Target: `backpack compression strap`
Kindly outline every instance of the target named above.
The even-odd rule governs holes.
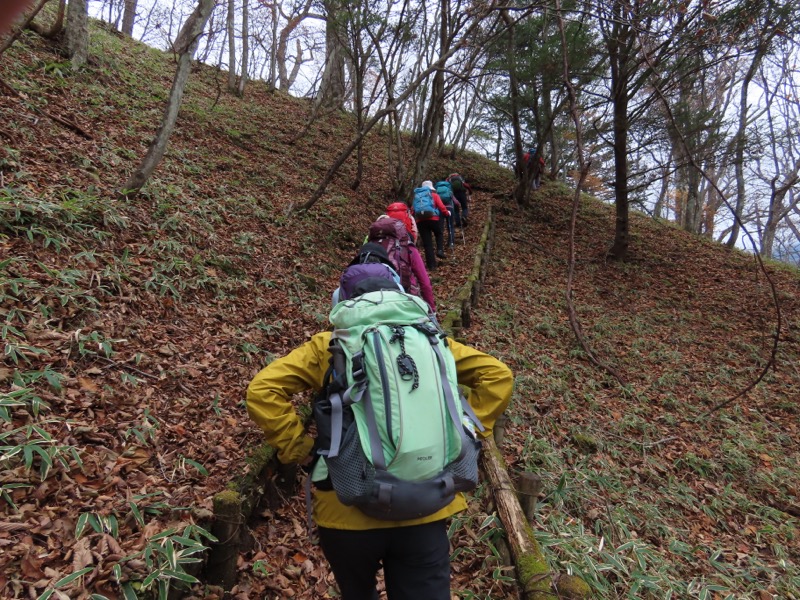
[[[386,463],[380,436],[377,425],[377,421],[368,388],[367,387],[364,407],[367,426],[372,463],[376,470],[386,470]],[[382,350],[380,344],[380,335],[378,331],[373,331],[375,357],[377,362],[382,368],[385,363]]]
[[[363,353],[360,352],[353,356],[353,375],[354,383],[342,392],[338,390],[332,391],[330,395],[331,413],[331,441],[329,451],[321,450],[320,454],[329,457],[334,457],[338,456],[341,445],[343,430],[343,416],[344,408],[361,401],[367,391],[367,381],[363,366]],[[344,354],[337,345],[337,353],[331,343],[331,350],[334,360],[334,371],[338,374],[344,373]]]
[[[466,432],[464,430],[452,390],[451,386],[446,383],[448,381],[447,377],[446,364],[439,345],[438,337],[431,336],[429,340],[436,355],[438,360],[441,378],[444,383],[443,388],[445,395],[448,412],[456,428],[460,435],[462,442],[460,452],[456,460],[463,458],[466,452],[467,446]],[[475,414],[467,402],[463,402],[462,407],[472,420]],[[476,421],[476,426],[480,426],[480,421]]]
[[[447,382],[447,373],[445,360],[439,345],[439,331],[436,324],[431,323],[412,325],[417,329],[427,334],[430,342],[437,357],[440,371],[440,376],[443,382]],[[448,411],[459,432],[463,432],[461,421],[450,386],[444,385],[444,391],[447,403]],[[462,398],[461,407],[479,431],[484,432],[485,428],[466,399]],[[463,443],[462,446],[462,454],[459,458],[463,455]]]

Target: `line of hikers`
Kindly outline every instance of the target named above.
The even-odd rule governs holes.
[[[414,190],[414,201],[410,207],[403,202],[395,202],[388,205],[385,212],[370,227],[362,248],[350,265],[378,263],[383,263],[393,269],[404,291],[423,298],[435,315],[436,307],[432,286],[428,272],[437,268],[437,258],[445,259],[444,230],[448,231],[447,246],[453,252],[455,247],[455,229],[466,227],[468,220],[471,188],[459,173],[454,173],[434,185],[430,180],[423,181],[421,186]],[[362,267],[360,274],[357,268],[350,273],[350,277],[361,276],[376,267]],[[333,305],[341,299],[339,295],[346,282],[342,281],[340,286],[333,294]],[[424,262],[416,245],[419,238],[426,254]],[[462,229],[462,243],[464,238]]]
[[[460,174],[454,173],[434,185],[430,180],[423,181],[421,186],[415,189],[412,211],[424,247],[426,267],[430,270],[435,270],[437,266],[437,258],[445,259],[444,233],[446,228],[448,234],[447,247],[452,250],[455,246],[455,228],[467,227],[469,216],[469,199],[472,191],[471,187]]]
[[[283,463],[298,463],[306,469],[306,504],[317,525],[320,545],[336,580],[343,600],[378,600],[377,573],[382,567],[388,600],[450,600],[450,548],[446,520],[467,507],[463,492],[474,489],[478,481],[478,460],[481,443],[510,402],[514,374],[500,360],[447,337],[437,322],[430,283],[414,239],[428,235],[426,258],[433,247],[437,221],[451,218],[463,228],[468,217],[468,193],[450,208],[429,180],[414,192],[427,189],[428,205],[395,203],[371,227],[366,242],[341,275],[330,315],[332,330],[320,332],[287,355],[270,363],[254,377],[247,389],[247,410]],[[292,402],[293,396],[313,390],[312,410],[314,429],[308,429]]]

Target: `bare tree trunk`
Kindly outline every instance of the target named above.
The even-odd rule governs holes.
[[[270,88],[275,88],[277,79],[277,69],[279,64],[278,59],[278,12],[276,3],[271,3],[269,6],[272,19],[271,36],[271,46],[269,70],[269,82],[268,84]]]
[[[614,241],[611,251],[611,255],[618,260],[624,260],[627,256],[629,241],[629,204],[628,181],[627,146],[628,125],[627,120],[627,98],[616,97],[614,104],[614,134],[613,151],[615,159],[615,234]]]
[[[121,32],[132,37],[135,20],[138,0],[125,0],[124,7],[124,11],[122,21]]]
[[[708,173],[708,178],[706,188],[706,196],[703,219],[703,227],[702,234],[709,239],[714,239],[715,219],[716,215],[720,207],[723,203],[723,196],[719,193],[720,187],[720,174],[725,172],[726,168],[723,167],[719,168],[715,168]]]
[[[296,81],[300,68],[304,62],[303,57],[303,52],[301,43],[299,39],[296,42],[296,48],[295,48],[297,57],[291,72],[290,72],[286,81],[286,86],[285,91],[288,92],[295,81]]]
[[[279,14],[275,8],[272,13],[274,22],[273,37],[273,58],[270,68],[270,80],[273,86],[277,78],[278,88],[282,91],[288,92],[297,75],[302,62],[302,49],[299,38],[296,42],[297,57],[290,75],[287,70],[288,61],[287,56],[288,45],[291,40],[291,35],[304,20],[309,17],[312,4],[312,0],[305,0],[303,5],[297,8],[296,12],[288,18],[286,25],[278,33],[278,25],[277,21]]]
[[[71,60],[72,68],[79,69],[85,64],[88,59],[88,6],[86,0],[70,0],[67,7],[66,46],[68,55]]]
[[[671,181],[670,172],[673,154],[672,149],[666,164],[663,168],[663,174],[660,192],[657,200],[655,203],[653,211],[653,218],[658,219],[662,218],[662,213],[669,189],[670,181]]]
[[[228,38],[228,73],[227,86],[230,93],[235,93],[237,89],[236,84],[236,58],[235,35],[235,0],[228,0],[227,5],[227,13],[226,26]]]
[[[502,143],[501,144],[502,136],[502,128],[500,120],[498,118],[497,123],[497,131],[495,151],[495,161],[498,165],[500,162]]]
[[[343,110],[345,101],[345,66],[346,52],[344,48],[344,36],[342,32],[343,26],[338,22],[337,17],[340,12],[338,0],[325,0],[326,24],[326,59],[319,92],[317,102],[321,108],[326,109]]]
[[[766,52],[766,44],[761,44],[757,49],[741,85],[738,130],[735,139],[735,155],[734,162],[736,185],[736,202],[734,212],[734,221],[727,244],[729,248],[735,247],[741,228],[740,224],[743,212],[746,196],[744,172],[744,157],[746,145],[746,129],[748,122],[748,113],[749,101],[748,94],[749,84],[756,73],[763,57]]]
[[[242,15],[242,49],[241,72],[237,92],[240,97],[244,95],[244,90],[248,79],[249,57],[249,13],[248,0],[243,0]]]
[[[530,185],[530,172],[523,160],[523,147],[521,127],[519,113],[519,90],[516,72],[516,65],[515,56],[516,48],[514,23],[507,10],[502,10],[501,15],[506,25],[508,38],[506,50],[507,54],[510,94],[510,102],[514,147],[515,163],[518,167],[516,185],[514,192],[514,198],[522,207],[528,204]]]
[[[413,142],[416,146],[421,142],[423,135],[425,119],[425,107],[428,103],[428,97],[429,89],[427,85],[423,85],[420,96],[415,98],[416,105],[413,110],[408,116],[409,120],[414,124],[413,130]],[[420,61],[422,60],[422,56],[420,54]]]
[[[469,140],[469,126],[478,98],[478,93],[474,91],[465,108],[462,120],[454,136],[451,158],[455,160],[458,153],[464,151]],[[479,75],[477,87],[482,84],[483,74]]]
[[[612,97],[613,111],[613,151],[615,166],[615,237],[610,253],[616,259],[623,260],[627,257],[629,242],[629,203],[627,150],[628,132],[629,128],[628,111],[630,73],[629,69],[630,51],[629,43],[632,35],[632,25],[624,20],[621,2],[615,1],[612,9],[614,20],[611,25],[612,35],[607,36],[606,42],[611,64]]]
[[[700,233],[702,218],[702,206],[701,197],[699,192],[700,178],[700,172],[690,164],[687,167],[687,194],[686,205],[687,209],[685,229],[690,232],[696,234]]]
[[[186,83],[188,79],[193,56],[199,43],[199,39],[214,8],[216,0],[199,0],[198,5],[186,21],[179,34],[174,47],[179,56],[178,65],[169,98],[161,124],[142,162],[124,185],[120,193],[125,198],[135,197],[148,180],[163,157],[170,136],[176,122]]]

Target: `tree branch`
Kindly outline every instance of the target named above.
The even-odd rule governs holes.
[[[569,76],[569,63],[565,30],[561,9],[560,0],[556,0],[555,6],[562,40],[563,71],[564,83],[567,90],[569,101],[569,111],[575,126],[576,144],[580,169],[580,177],[576,187],[572,208],[570,223],[568,277],[565,295],[569,317],[569,322],[579,344],[593,364],[616,379],[624,388],[627,384],[623,378],[614,368],[597,358],[583,335],[581,325],[573,301],[573,285],[575,265],[575,234],[578,208],[580,203],[581,190],[591,165],[591,161],[586,162],[583,144],[582,129],[578,112],[575,92]]]

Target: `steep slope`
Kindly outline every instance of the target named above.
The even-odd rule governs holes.
[[[515,371],[517,386],[508,426],[510,440],[504,448],[511,470],[537,472],[544,480],[537,537],[561,572],[571,569],[589,581],[601,597],[800,598],[798,424],[800,392],[799,279],[797,271],[771,263],[767,268],[776,288],[781,316],[781,337],[774,366],[759,385],[724,409],[706,413],[748,388],[770,358],[777,317],[770,285],[751,256],[719,246],[648,218],[634,216],[631,261],[622,264],[605,260],[614,229],[614,212],[592,199],[582,201],[577,224],[574,305],[589,347],[624,379],[626,387],[590,363],[571,330],[565,299],[571,192],[550,183],[536,195],[534,208],[525,212],[507,211],[497,221],[497,261],[469,339],[505,358]]]
[[[158,563],[166,554],[151,536],[204,519],[214,493],[247,468],[242,458],[262,438],[243,412],[243,389],[259,367],[326,325],[330,289],[389,198],[385,140],[377,133],[367,141],[364,181],[356,193],[350,189],[356,162],[347,163],[317,207],[304,216],[294,213],[351,135],[352,121],[345,115],[327,115],[296,140],[310,111],[310,103],[252,86],[244,101],[219,92],[224,76],[202,66],[193,74],[169,153],[143,197],[124,205],[114,194],[145,150],[158,123],[174,69],[169,57],[97,27],[92,30],[92,63],[84,72],[72,74],[53,46],[29,34],[0,59],[0,79],[8,85],[0,96],[0,275],[5,359],[0,371],[3,449],[0,597],[14,598],[41,592],[64,576],[91,567],[82,580],[63,585],[72,597],[117,596],[113,565],[124,564],[123,577],[142,578],[157,569],[143,560],[122,558],[150,546]],[[798,597],[797,511],[798,502],[797,399],[800,395],[797,273],[772,265],[785,326],[776,367],[757,388],[729,408],[704,418],[704,412],[747,386],[768,357],[775,316],[768,287],[751,259],[645,219],[635,219],[632,261],[622,264],[605,262],[614,217],[607,207],[588,200],[582,205],[577,234],[576,308],[589,342],[629,382],[625,389],[588,363],[568,325],[564,299],[570,193],[552,182],[535,196],[533,209],[522,211],[500,198],[510,189],[509,172],[469,154],[453,162],[437,160],[431,178],[458,170],[479,186],[474,213],[481,218],[493,202],[500,210],[494,268],[467,339],[511,364],[518,376],[505,453],[512,470],[534,469],[546,479],[536,531],[558,571],[579,570],[602,597],[691,597],[714,592],[739,598]],[[242,558],[237,597],[332,598],[332,581],[303,527],[304,508],[299,498],[254,527],[256,545]],[[483,489],[468,513],[453,523],[454,588],[461,597],[513,598],[513,584],[493,556],[500,530]],[[461,251],[435,277],[436,295],[444,309],[472,263]],[[469,227],[466,249],[477,240],[478,228]],[[195,597],[212,597],[217,591],[196,588]]]
[[[251,85],[244,101],[219,92],[218,72],[201,66],[193,74],[168,154],[141,198],[123,204],[115,193],[144,152],[158,124],[174,67],[170,57],[94,26],[90,67],[74,75],[53,45],[28,34],[0,59],[0,139],[0,239],[4,364],[0,368],[3,460],[0,597],[34,596],[71,573],[92,567],[80,581],[63,584],[71,593],[116,595],[114,565],[123,564],[123,578],[142,579],[166,564],[162,541],[147,541],[153,534],[206,521],[214,494],[248,468],[243,458],[262,438],[243,410],[244,388],[260,367],[326,326],[332,291],[342,267],[353,257],[371,223],[392,199],[385,161],[387,140],[376,133],[365,142],[365,173],[359,190],[350,189],[356,161],[348,161],[316,208],[302,216],[291,209],[308,198],[338,152],[349,142],[354,122],[345,114],[326,115],[300,136],[311,110],[310,103]],[[458,169],[485,190],[507,187],[508,173],[480,157],[467,156],[454,163],[438,160],[428,175],[432,180]],[[462,245],[433,278],[440,310],[447,310],[449,294],[463,282],[472,258]],[[468,244],[477,241],[488,195],[477,193],[474,213],[478,222],[465,232]],[[121,560],[147,548],[154,550],[157,561]]]

